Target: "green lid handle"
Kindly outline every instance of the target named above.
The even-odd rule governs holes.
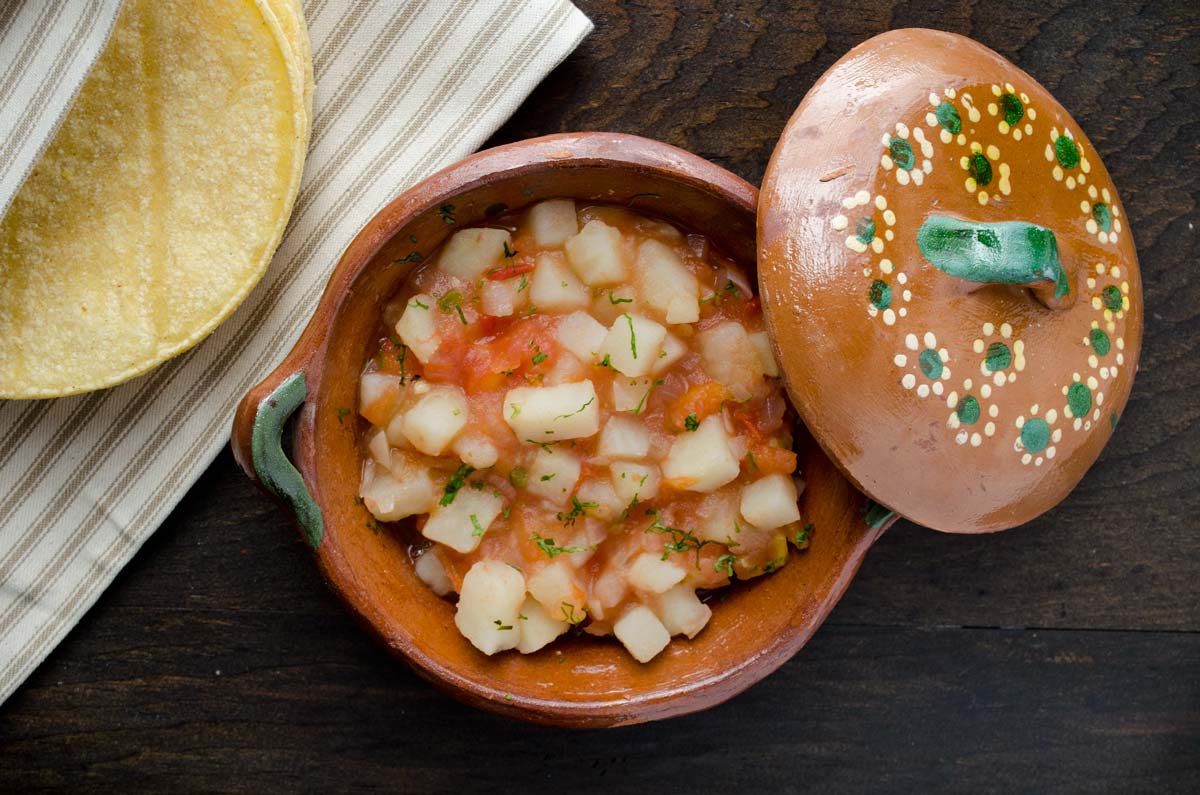
[[[924,257],[938,269],[952,276],[977,283],[1023,284],[1032,287],[1042,302],[1053,308],[1059,308],[1070,303],[1071,286],[1069,277],[1060,259],[1055,235],[1050,229],[1024,222],[981,223],[934,215],[926,219],[917,232],[918,246]]]
[[[281,443],[283,427],[287,420],[304,401],[307,393],[305,373],[301,371],[288,377],[259,403],[255,414],[251,438],[251,460],[254,471],[262,485],[290,508],[305,538],[314,549],[319,547],[323,538],[323,520],[319,507],[308,490],[300,473],[284,453]]]

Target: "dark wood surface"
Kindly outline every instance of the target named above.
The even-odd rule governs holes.
[[[924,790],[1200,791],[1200,248],[1196,231],[1200,148],[1200,11],[1186,3],[1109,3],[1051,0],[993,3],[804,3],[577,0],[597,29],[497,134],[496,143],[562,130],[617,130],[655,137],[701,154],[758,183],[784,121],[816,78],[850,47],[888,27],[933,26],[973,36],[1021,65],[1057,95],[1098,146],[1122,194],[1139,250],[1146,290],[1146,345],[1131,401],[1113,442],[1081,485],[1060,507],[1026,527],[991,537],[950,537],[901,522],[880,541],[828,622],[797,658],[748,693],[706,713],[652,725],[600,732],[566,732],[513,723],[470,710],[434,692],[360,633],[323,586],[297,534],[223,454],[67,640],[0,711],[0,791],[181,789],[259,792],[380,788],[406,791],[659,789],[800,791]]]

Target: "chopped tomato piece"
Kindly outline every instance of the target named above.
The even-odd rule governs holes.
[[[726,387],[714,381],[710,381],[690,387],[683,395],[672,402],[668,409],[666,419],[669,427],[677,431],[687,429],[689,424],[688,418],[694,415],[694,421],[698,422],[719,411],[722,403],[732,397]]]
[[[776,473],[787,474],[794,472],[797,466],[797,457],[794,451],[762,442],[758,442],[751,447],[750,453],[753,457],[753,463],[757,468],[752,474],[759,475],[764,475]]]
[[[524,274],[530,273],[536,268],[532,261],[525,262],[515,263],[491,269],[485,272],[485,276],[490,280],[497,281],[506,280]]]

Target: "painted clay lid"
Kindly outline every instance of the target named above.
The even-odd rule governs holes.
[[[915,29],[883,33],[848,52],[812,89],[791,118],[768,167],[759,203],[759,269],[765,313],[782,361],[790,394],[810,431],[853,482],[879,504],[930,528],[951,532],[989,532],[1025,523],[1061,501],[1094,462],[1117,425],[1136,372],[1142,334],[1141,277],[1124,207],[1095,149],[1062,106],[1031,77],[991,50],[957,34]]]

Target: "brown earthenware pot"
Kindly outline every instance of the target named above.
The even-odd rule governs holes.
[[[416,576],[402,535],[379,531],[356,498],[362,466],[356,422],[339,408],[356,406],[359,371],[371,347],[383,303],[399,289],[419,258],[433,252],[456,229],[552,196],[625,205],[709,236],[715,246],[753,272],[756,255],[756,189],[720,167],[669,145],[627,135],[588,133],[548,136],[485,151],[441,171],[394,200],[363,228],[342,257],[309,325],[286,360],[240,402],[233,432],[233,450],[243,470],[292,510],[330,586],[371,631],[433,684],[463,701],[504,715],[561,726],[594,727],[636,723],[700,710],[732,697],[778,668],[804,645],[844,592],[866,552],[891,517],[875,511],[800,428],[797,447],[807,488],[800,504],[806,521],[815,524],[813,544],[777,573],[729,589],[713,602],[713,619],[695,640],[676,639],[652,663],[641,665],[610,639],[568,637],[533,655],[481,655],[455,628],[453,604],[433,594]],[[290,464],[280,445],[284,423],[295,410]],[[456,224],[446,223],[443,210],[451,205]]]

